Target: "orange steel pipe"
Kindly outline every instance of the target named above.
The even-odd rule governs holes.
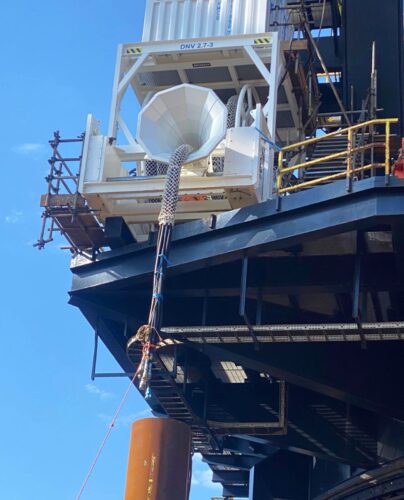
[[[125,500],[188,500],[190,482],[191,460],[191,432],[187,424],[170,419],[148,418],[132,423],[132,429],[126,483]]]

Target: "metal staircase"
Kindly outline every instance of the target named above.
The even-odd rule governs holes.
[[[177,383],[177,375],[180,375],[179,370],[173,366],[173,374],[166,367],[158,355],[154,359],[152,369],[152,376],[150,382],[150,387],[153,398],[157,400],[162,411],[169,417],[183,422],[190,426],[192,433],[192,441],[194,452],[202,452],[212,450],[212,437],[207,427],[195,413],[187,401],[181,385]],[[128,350],[128,354],[135,367],[139,365],[142,355],[142,346],[135,341]]]
[[[309,181],[342,172],[346,170],[346,158],[342,157],[341,158],[337,158],[310,166],[305,169],[303,175],[303,181]],[[320,159],[329,155],[347,150],[348,146],[348,141],[346,136],[336,136],[325,140],[316,144],[311,159],[312,160]]]
[[[391,132],[391,126],[397,123],[397,119],[393,118],[382,119],[377,118],[365,122],[361,122],[344,129],[340,129],[325,135],[313,137],[297,143],[285,146],[279,151],[278,158],[277,194],[283,194],[307,189],[319,184],[325,184],[340,179],[346,178],[349,191],[353,182],[370,176],[384,175],[387,181],[392,174],[392,166],[391,157],[397,155],[396,137]],[[304,152],[302,163],[296,164],[286,160]],[[295,177],[293,182],[287,182],[291,176]]]

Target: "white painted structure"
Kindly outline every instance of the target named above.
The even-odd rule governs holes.
[[[176,120],[183,132],[187,129],[186,116],[190,119],[188,126],[200,131],[204,153],[182,169],[177,220],[191,220],[269,199],[273,190],[274,147],[272,141],[297,139],[300,125],[298,109],[289,78],[284,78],[285,68],[284,56],[277,31],[251,34],[201,37],[123,44],[118,49],[109,125],[107,135],[101,133],[98,122],[90,115],[87,124],[79,189],[103,222],[107,216],[123,216],[138,240],[147,236],[151,224],[156,223],[165,182],[165,175],[146,176],[145,159],[162,160],[163,156],[159,154],[137,134],[135,97],[142,109],[139,124],[158,93],[183,84],[194,85],[214,91],[224,105],[231,95],[238,95],[238,101],[235,128],[228,129],[225,139],[218,143],[202,137],[205,128],[197,126],[196,119],[204,120],[203,112],[197,117],[193,107],[179,101],[174,104],[180,112],[172,112],[169,120]],[[146,13],[146,23],[150,21],[156,33],[161,19],[167,19],[167,11],[162,12],[163,5],[179,9],[181,1],[149,0]],[[211,6],[217,2],[199,0],[185,1],[182,8],[188,4],[211,15]],[[277,114],[281,112],[290,115],[290,125],[276,129]],[[174,21],[165,36],[171,36],[178,29]],[[284,101],[278,103],[278,87],[281,81]],[[164,127],[160,122],[155,131],[156,137],[164,133]],[[221,170],[217,171],[213,164],[223,157]],[[263,2],[246,0],[246,4],[258,6]],[[167,124],[165,143],[173,128]],[[145,29],[144,38],[157,37]],[[176,15],[171,11],[172,19],[178,19],[178,9]],[[154,134],[150,127],[148,132],[149,140]],[[222,0],[222,9],[230,0]],[[258,13],[251,26],[259,20]],[[157,13],[151,10],[159,4]],[[234,10],[239,2],[233,1]]]
[[[289,38],[290,27],[284,26],[288,18],[288,11],[280,9],[286,5],[285,0],[147,0],[142,42],[212,37],[260,33],[271,31],[280,31],[280,38]]]

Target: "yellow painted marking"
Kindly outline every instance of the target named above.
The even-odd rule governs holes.
[[[271,43],[271,39],[268,37],[264,37],[262,38],[258,38],[254,40],[254,44],[257,45],[262,45]]]
[[[128,48],[126,51],[127,54],[133,54],[138,55],[142,53],[142,48],[138,47],[134,48]]]

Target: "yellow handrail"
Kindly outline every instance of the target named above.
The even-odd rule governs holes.
[[[390,175],[390,142],[391,124],[399,122],[397,118],[389,118],[385,119],[374,119],[345,128],[322,136],[309,139],[283,147],[279,153],[278,160],[278,168],[277,189],[279,194],[297,190],[304,187],[310,187],[323,182],[345,177],[352,179],[353,174],[374,168],[384,167],[386,176]],[[384,164],[376,163],[356,168],[353,159],[354,154],[375,148],[375,144],[371,144],[358,147],[354,145],[355,131],[357,130],[375,126],[376,125],[384,125],[386,141],[384,145],[385,149],[385,159]],[[346,133],[348,142],[346,150],[331,154],[289,167],[283,167],[284,152],[300,149],[336,136],[342,136]],[[344,157],[346,157],[346,162],[347,166],[346,171],[307,181],[288,187],[282,187],[283,176],[288,173],[296,170],[300,170],[309,166]]]
[[[386,176],[390,174],[390,127],[391,123],[389,120],[385,125],[386,144],[385,153],[385,174]]]

